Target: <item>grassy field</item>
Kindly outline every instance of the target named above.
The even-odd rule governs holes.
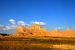
[[[6,37],[0,38],[0,50],[75,50],[75,38],[61,37],[46,37],[36,36],[32,36],[30,37]]]

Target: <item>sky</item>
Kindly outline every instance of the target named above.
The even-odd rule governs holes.
[[[63,30],[67,28],[75,29],[75,0],[0,0],[0,32],[6,32],[7,31],[14,30],[16,26],[17,27],[19,25],[25,25],[23,26],[28,25],[28,26],[32,24],[30,23],[39,24],[43,26],[47,29],[50,30],[55,29],[59,29]]]

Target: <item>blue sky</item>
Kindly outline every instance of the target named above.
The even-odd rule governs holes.
[[[0,0],[0,25],[4,25],[5,26],[11,23],[9,21],[10,19],[14,19],[16,21],[24,21],[24,22],[29,24],[29,23],[33,21],[34,22],[35,21],[42,22],[46,23],[45,27],[50,30],[58,27],[63,27],[64,30],[65,28],[69,27],[73,29],[75,29],[75,23],[74,25],[75,21],[75,0]]]

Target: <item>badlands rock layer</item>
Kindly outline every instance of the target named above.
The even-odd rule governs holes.
[[[47,36],[60,37],[75,37],[75,30],[69,29],[64,30],[63,32],[57,29],[50,31],[47,30],[43,28],[39,25],[35,24],[32,25],[27,28],[23,26],[19,26],[16,28],[16,32],[12,35],[10,36],[19,36],[17,37],[24,36]]]

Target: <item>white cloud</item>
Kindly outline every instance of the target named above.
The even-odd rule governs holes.
[[[25,26],[25,22],[23,21],[18,21],[18,25],[20,25]]]
[[[31,24],[27,24],[27,23],[25,23],[24,21],[18,21],[16,22],[14,19],[11,19],[9,20],[10,23],[8,23],[6,26],[5,25],[2,25],[0,24],[0,32],[5,32],[6,33],[7,32],[8,33],[14,32],[13,30],[15,30],[17,26],[22,25],[22,26],[30,26]],[[38,22],[38,21],[31,22],[32,24],[46,25],[46,23],[45,22]],[[17,24],[16,24],[17,23]]]
[[[17,26],[13,25],[6,25],[8,26],[4,26],[0,31],[2,33],[14,33]]]
[[[46,23],[44,22],[39,22],[41,26],[42,25],[46,25]]]
[[[42,25],[46,25],[46,23],[45,22],[41,22],[35,21],[36,22],[31,22],[31,24],[37,24]]]
[[[9,22],[12,24],[16,24],[16,21],[14,19],[10,19]]]
[[[11,30],[16,29],[17,25],[8,25],[4,27],[3,30]]]

